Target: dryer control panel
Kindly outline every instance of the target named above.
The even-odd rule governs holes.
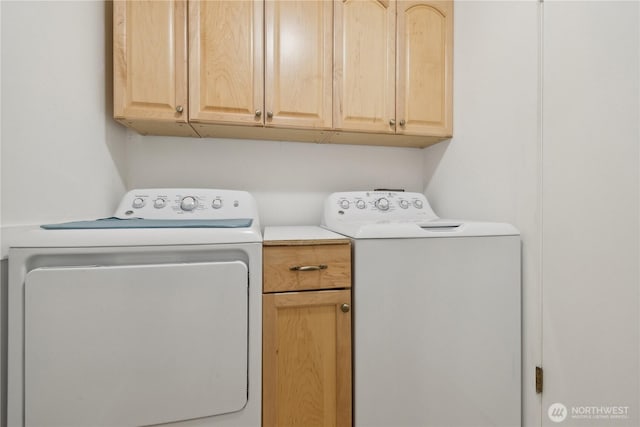
[[[165,188],[161,189],[136,189],[128,192],[123,198],[114,216],[121,218],[166,219],[215,219],[258,218],[257,209],[254,198],[247,192],[231,190],[180,188]]]

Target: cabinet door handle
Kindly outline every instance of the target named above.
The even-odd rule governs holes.
[[[272,111],[268,111],[267,113],[267,117],[268,119],[272,119],[273,117],[273,113]]]
[[[403,118],[399,123],[401,127],[404,127],[406,123],[406,122]]]
[[[175,110],[176,112],[181,114],[184,111],[182,106],[181,105],[177,105]]]
[[[389,121],[389,125],[391,126],[395,126],[396,122],[395,119],[390,119]]]
[[[255,112],[255,117],[259,118],[260,116],[261,118],[262,113],[263,112],[259,109],[256,109]]]
[[[319,264],[321,265],[317,265],[297,266],[293,266],[289,268],[292,271],[315,271],[324,270],[328,268],[328,266],[323,264]]]
[[[345,303],[344,302],[341,306],[341,311],[345,313],[349,312],[350,310],[350,305]]]

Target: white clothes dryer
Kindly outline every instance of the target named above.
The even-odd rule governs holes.
[[[512,427],[521,425],[521,301],[520,240],[518,231],[510,224],[443,220],[437,217],[423,194],[391,191],[333,193],[326,201],[322,223],[325,228],[351,237],[353,242],[354,388],[354,418],[356,426],[487,427]]]
[[[14,241],[9,250],[8,331],[8,425],[60,427],[170,425],[181,426],[259,426],[261,422],[261,236],[256,202],[248,192],[207,189],[139,189],[126,193],[113,219],[58,224],[27,230]]]

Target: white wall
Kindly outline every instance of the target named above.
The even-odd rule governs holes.
[[[2,226],[95,217],[109,215],[125,189],[124,130],[111,119],[111,73],[110,20],[107,13],[108,3],[96,2],[1,1],[2,76],[1,161]]]
[[[575,426],[640,426],[640,377],[639,364],[640,306],[640,196],[640,121],[640,2],[568,2],[550,1],[545,3],[544,14],[543,194],[543,359],[547,385],[543,398],[543,411],[554,402],[562,403],[569,409],[590,406],[629,406],[628,418],[613,420],[568,418],[562,425]],[[558,425],[545,417],[543,425]]]
[[[455,3],[454,62],[454,137],[450,143],[436,145],[425,150],[425,191],[436,212],[442,217],[511,222],[521,231],[523,244],[523,321],[524,325],[523,350],[523,417],[527,426],[540,425],[539,397],[535,395],[533,370],[540,362],[539,268],[540,248],[538,196],[539,186],[538,155],[538,3],[534,1],[517,2],[459,1]]]
[[[403,188],[409,191],[422,191],[423,156],[420,150],[408,148],[371,147],[265,141],[177,138],[142,136],[130,132],[128,147],[128,181],[131,187],[183,186],[240,189],[249,191],[256,197],[259,207],[262,225],[284,225],[319,224],[324,200],[329,193],[336,191],[359,190],[377,188]]]

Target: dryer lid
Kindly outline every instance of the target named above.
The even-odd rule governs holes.
[[[89,221],[77,221],[55,224],[45,224],[40,227],[49,230],[86,229],[119,229],[142,228],[235,228],[250,227],[253,220],[250,218],[201,220],[197,219],[164,220],[162,219],[146,219],[138,218],[122,219],[113,217]]]

